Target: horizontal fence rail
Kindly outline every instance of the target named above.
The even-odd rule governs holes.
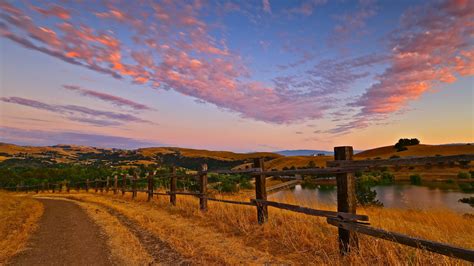
[[[268,207],[280,209],[312,216],[326,217],[328,224],[338,227],[338,241],[341,254],[345,255],[358,247],[357,233],[383,239],[404,245],[429,251],[448,256],[474,262],[474,251],[467,249],[387,231],[369,226],[369,216],[356,213],[356,203],[355,172],[367,170],[373,167],[409,165],[429,165],[447,163],[457,163],[465,165],[474,160],[474,154],[446,156],[401,158],[378,160],[352,160],[353,154],[352,147],[335,147],[335,160],[327,162],[327,168],[318,168],[271,171],[265,170],[264,159],[255,159],[252,168],[240,170],[226,170],[208,171],[207,165],[203,165],[199,172],[187,174],[177,173],[176,167],[172,167],[169,173],[157,174],[157,172],[147,173],[145,177],[141,177],[136,174],[132,175],[116,175],[112,178],[100,179],[89,179],[77,182],[67,181],[24,186],[19,185],[2,188],[19,192],[35,191],[37,193],[48,191],[59,193],[65,190],[69,193],[71,189],[78,191],[83,190],[87,192],[106,193],[110,191],[116,194],[132,193],[132,199],[136,198],[138,192],[147,193],[149,202],[155,196],[169,196],[170,204],[177,205],[177,195],[192,196],[199,199],[199,209],[204,212],[208,209],[208,201],[256,207],[257,220],[259,224],[265,224],[269,220]],[[267,192],[276,189],[292,186],[300,182],[301,175],[335,175],[337,187],[337,211],[319,210],[301,206],[267,200]],[[248,201],[222,199],[211,197],[207,190],[208,184],[208,174],[244,174],[255,179],[255,198]],[[269,187],[266,186],[266,178],[279,176],[283,179],[293,179],[284,183]],[[182,185],[190,181],[194,188],[198,187],[197,191],[189,191],[186,185],[178,190],[178,184]],[[158,182],[160,187],[166,186],[167,191],[154,191]]]
[[[207,200],[212,201],[227,203],[232,204],[245,205],[252,206],[256,206],[256,203],[252,202],[235,201],[231,200],[219,199],[215,198],[211,198],[207,197]]]
[[[384,230],[370,227],[363,225],[349,222],[335,218],[328,218],[327,220],[329,224],[348,230],[383,239],[405,245],[433,252],[474,262],[474,250],[471,250],[453,246],[442,243],[426,240]]]
[[[356,221],[358,220],[363,221],[369,221],[369,217],[365,215],[361,215],[339,212],[323,210],[319,210],[300,206],[277,202],[260,200],[252,199],[251,201],[258,205],[258,204],[270,206],[277,208],[291,211],[305,214],[309,215],[322,217],[333,218],[339,217],[345,220]]]

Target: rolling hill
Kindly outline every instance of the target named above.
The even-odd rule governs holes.
[[[146,148],[138,149],[137,152],[145,156],[151,156],[171,154],[178,154],[179,156],[193,158],[207,158],[226,161],[245,160],[256,158],[262,158],[272,159],[281,157],[283,156],[275,153],[266,152],[244,153],[237,153],[226,151],[213,151],[207,150],[193,149],[174,147],[157,147],[155,148]]]
[[[24,164],[33,160],[36,164],[72,163],[85,164],[98,164],[114,166],[128,166],[147,165],[161,163],[179,166],[192,169],[200,169],[200,165],[207,162],[209,169],[227,169],[250,161],[254,158],[265,158],[265,160],[271,160],[282,156],[278,154],[265,152],[247,153],[237,153],[226,151],[214,151],[173,147],[157,147],[145,148],[134,150],[104,149],[86,146],[64,145],[46,146],[42,147],[30,146],[22,146],[4,143],[0,143],[0,161],[19,164]]]
[[[438,145],[432,145],[418,144],[420,145],[407,146],[407,150],[399,152],[392,146],[388,146],[371,149],[358,153],[354,155],[354,160],[376,159],[387,159],[393,156],[407,157],[420,156],[452,155],[463,154],[474,154],[474,145],[466,144]],[[319,167],[326,167],[326,161],[332,161],[334,156],[286,156],[267,161],[265,165],[267,169],[274,169],[281,170],[284,168],[289,168],[294,167],[298,168],[305,167],[312,161]],[[241,165],[234,168],[236,169],[240,169],[251,166],[248,165]]]
[[[466,144],[439,145],[434,145],[418,144],[420,145],[406,146],[407,150],[398,152],[393,146],[388,146],[367,150],[359,153],[354,156],[354,160],[371,158],[373,159],[378,157],[382,159],[386,159],[392,156],[408,157],[409,156],[428,156],[445,155],[468,154],[474,154],[474,145]]]
[[[312,150],[302,149],[300,150],[288,150],[276,151],[275,153],[286,156],[311,156],[319,154],[329,155],[333,155],[333,152],[331,151],[319,150]]]
[[[22,146],[4,143],[0,143],[0,161],[20,160],[33,158],[41,162],[54,163],[69,163],[90,164],[97,163],[114,166],[120,166],[147,165],[161,163],[180,166],[191,169],[199,169],[202,163],[207,163],[210,169],[242,169],[250,166],[253,158],[265,158],[266,169],[301,168],[310,166],[325,167],[327,161],[333,160],[333,155],[317,156],[285,156],[275,153],[266,152],[240,153],[225,151],[215,151],[174,147],[152,147],[133,150],[105,149],[85,146],[67,145],[59,145],[42,147],[28,146]],[[375,159],[385,159],[394,156],[404,157],[415,156],[426,156],[468,154],[474,154],[474,145],[466,144],[440,145],[430,145],[420,144],[412,146],[407,146],[407,150],[398,152],[393,146],[380,147],[364,151],[354,155],[354,160]]]

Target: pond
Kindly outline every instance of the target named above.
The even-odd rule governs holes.
[[[377,199],[385,205],[383,206],[389,208],[420,209],[447,208],[460,213],[474,213],[474,208],[468,204],[457,202],[461,198],[474,196],[474,193],[468,193],[461,191],[456,184],[443,184],[437,182],[425,183],[421,185],[412,185],[408,183],[397,183],[390,185],[382,185],[371,188],[377,192]],[[335,205],[337,197],[336,187],[332,185],[324,185],[303,184],[297,185],[293,188],[276,192],[269,195],[269,200],[282,201],[289,198],[293,199],[304,204],[315,203],[326,205]]]

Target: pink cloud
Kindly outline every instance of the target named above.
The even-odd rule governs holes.
[[[81,95],[99,99],[113,104],[120,107],[128,107],[138,111],[145,110],[152,110],[154,109],[147,106],[127,99],[120,97],[112,95],[91,90],[82,88],[78,86],[72,85],[63,85],[63,88],[73,91],[77,92]]]
[[[330,37],[329,42],[334,45],[343,43],[352,38],[362,35],[366,32],[366,28],[367,20],[374,16],[377,12],[377,8],[375,4],[375,0],[359,0],[358,9],[353,12],[350,12],[343,14],[335,16],[336,21],[339,21],[334,28],[333,33]]]
[[[0,101],[25,106],[58,114],[69,120],[90,124],[97,126],[113,126],[122,125],[125,123],[133,122],[140,123],[152,123],[130,114],[119,113],[110,111],[105,111],[93,109],[87,107],[74,105],[62,105],[50,104],[30,99],[19,97],[0,97]]]
[[[132,49],[123,45],[112,32],[94,29],[84,23],[76,24],[73,16],[61,22],[53,29],[47,29],[35,23],[22,11],[6,6],[2,7],[4,13],[3,20],[16,29],[12,30],[4,24],[1,35],[28,48],[48,54],[70,63],[83,66],[103,73],[107,73],[117,78],[129,78],[133,83],[145,84],[157,88],[171,88],[179,92],[216,105],[227,110],[239,112],[245,117],[276,123],[285,123],[291,121],[321,116],[322,112],[314,108],[315,102],[307,99],[290,99],[287,95],[262,84],[241,81],[249,74],[239,56],[230,53],[222,40],[216,40],[207,33],[207,25],[199,19],[196,6],[177,2],[153,3],[153,13],[148,9],[138,8],[134,5],[114,6],[109,2],[106,11],[102,10],[94,12],[98,19],[104,19],[129,26],[136,46]],[[142,17],[150,18],[150,22],[145,31],[141,22]],[[293,110],[295,104],[302,106],[297,110]],[[162,16],[169,13],[170,17]],[[45,46],[39,46],[38,42]]]
[[[45,9],[33,6],[31,8],[45,16],[54,16],[59,18],[65,20],[69,19],[71,16],[70,12],[66,9],[58,5],[51,4],[49,7],[49,9]]]
[[[389,56],[381,55],[371,55],[335,60],[322,60],[302,75],[288,75],[275,78],[272,85],[251,81],[250,72],[242,58],[228,48],[224,40],[211,35],[213,28],[204,21],[201,4],[184,1],[165,1],[161,3],[125,2],[119,5],[112,1],[102,6],[77,3],[78,7],[91,11],[86,14],[79,9],[68,11],[69,16],[54,15],[60,21],[54,25],[42,25],[40,21],[32,21],[27,11],[1,1],[0,35],[27,48],[53,56],[69,63],[81,66],[125,80],[158,89],[172,89],[180,93],[240,114],[244,117],[272,123],[287,123],[323,117],[325,110],[331,109],[338,93],[344,92],[355,82],[371,76],[367,68],[387,61],[392,65],[381,75],[376,77],[377,82],[358,99],[351,104],[361,109],[363,115],[394,112],[410,101],[418,98],[437,82],[453,82],[457,75],[472,75],[472,61],[474,52],[465,41],[472,35],[472,1],[445,2],[437,6],[405,15],[400,30],[394,33],[391,39],[393,54]],[[346,35],[363,28],[370,17],[374,16],[376,10],[371,1],[361,1],[357,13],[340,16],[340,26],[334,32]],[[49,6],[32,8],[46,15],[60,14],[59,9]],[[300,62],[306,63],[315,58],[312,53],[307,53]],[[87,95],[112,101],[110,97],[87,92]],[[263,1],[262,5],[271,11],[270,1]],[[237,9],[231,6],[231,10],[242,12],[246,4]],[[300,11],[310,14],[310,5]],[[119,37],[114,29],[119,28],[124,31]],[[294,45],[289,44],[288,49],[295,49]],[[90,18],[90,14],[95,15],[95,20]]]
[[[93,134],[89,132],[67,131],[55,131],[31,130],[20,128],[0,126],[0,141],[8,143],[13,143],[23,145],[43,145],[54,145],[66,143],[70,144],[92,146],[97,147],[112,148],[134,149],[142,147],[163,146],[167,145],[159,142],[137,139],[129,137],[99,134]]]
[[[289,13],[305,15],[305,16],[309,16],[313,14],[314,9],[318,6],[323,5],[327,3],[327,0],[304,0],[299,6],[292,8],[288,10]]]
[[[458,76],[469,76],[474,75],[474,53],[472,36],[474,36],[474,1],[444,1],[435,5],[424,5],[413,8],[404,13],[401,19],[400,27],[392,33],[390,40],[391,49],[392,53],[389,58],[390,66],[380,75],[376,77],[377,82],[368,88],[364,94],[350,104],[353,107],[360,108],[360,113],[356,114],[350,122],[337,126],[328,133],[346,133],[353,129],[359,129],[367,127],[377,121],[387,119],[389,114],[395,114],[404,110],[409,102],[419,99],[425,93],[432,90],[434,86],[443,83],[450,83],[456,81]]]
[[[262,0],[263,9],[266,13],[270,13],[272,12],[271,10],[271,6],[269,0]]]
[[[390,113],[401,109],[410,101],[417,99],[436,85],[440,83],[450,83],[456,81],[458,75],[463,76],[474,75],[474,52],[472,40],[474,21],[474,3],[470,1],[447,1],[437,6],[425,6],[412,9],[405,13],[402,18],[401,27],[393,35],[391,41],[392,50],[391,65],[385,72],[378,77],[378,82],[369,88],[353,105],[362,107],[362,115]]]

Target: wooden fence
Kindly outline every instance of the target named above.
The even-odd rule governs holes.
[[[452,257],[474,262],[474,251],[442,243],[417,238],[372,227],[370,225],[368,216],[357,214],[355,171],[363,171],[373,167],[388,166],[436,164],[445,163],[458,163],[464,166],[474,159],[474,154],[450,156],[422,157],[384,160],[363,160],[353,161],[353,150],[350,146],[334,147],[334,160],[327,163],[328,168],[320,168],[274,171],[266,171],[263,159],[255,159],[253,168],[235,171],[230,170],[208,171],[205,163],[195,177],[199,187],[199,191],[186,191],[178,190],[177,181],[183,177],[176,174],[176,168],[172,167],[170,174],[166,176],[169,190],[165,192],[155,192],[155,180],[161,180],[155,177],[156,173],[148,173],[145,179],[140,179],[137,175],[108,178],[104,180],[88,180],[74,183],[64,182],[52,184],[48,183],[35,186],[18,186],[8,189],[19,191],[33,191],[37,193],[45,191],[63,191],[63,185],[68,193],[72,189],[79,190],[83,189],[87,192],[92,189],[96,192],[111,191],[115,194],[122,193],[132,193],[132,199],[136,198],[138,192],[146,192],[148,201],[152,200],[154,196],[168,196],[171,204],[176,205],[176,195],[185,195],[199,197],[199,210],[206,211],[208,207],[208,201],[251,206],[255,207],[258,223],[263,224],[269,220],[268,207],[272,207],[313,216],[325,217],[330,225],[338,226],[338,238],[340,253],[344,255],[357,248],[359,242],[357,234],[362,234],[437,253]],[[311,175],[320,175],[332,174],[336,176],[337,192],[337,211],[320,210],[267,200],[267,193],[266,178],[270,176]],[[233,174],[248,174],[255,177],[255,198],[248,202],[211,198],[207,190],[208,184],[208,173]],[[139,188],[137,183],[146,180],[146,189]],[[127,187],[127,179],[130,185]]]

